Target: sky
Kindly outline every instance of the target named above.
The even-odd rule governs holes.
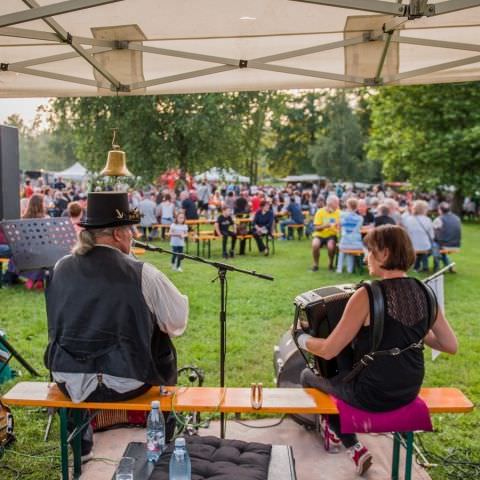
[[[48,98],[3,99],[1,99],[0,97],[0,124],[3,124],[10,115],[17,113],[22,117],[27,125],[31,125],[36,113],[36,108],[40,105],[48,103]]]

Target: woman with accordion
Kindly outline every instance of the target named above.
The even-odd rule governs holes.
[[[340,321],[327,338],[316,338],[299,330],[295,332],[297,346],[327,361],[336,357],[340,372],[332,378],[324,378],[317,375],[310,369],[303,370],[301,380],[303,386],[316,388],[333,396],[356,408],[373,412],[384,412],[397,409],[412,402],[418,395],[424,376],[423,344],[437,350],[453,354],[457,352],[457,339],[442,311],[437,308],[436,300],[428,286],[406,274],[415,261],[415,252],[407,232],[399,226],[386,225],[372,230],[365,238],[369,275],[380,278],[375,287],[382,298],[383,330],[375,348],[376,355],[372,355],[372,339],[375,335],[372,314],[375,299],[369,286],[358,288],[348,301]],[[341,434],[339,416],[322,417],[321,428],[326,443],[337,450],[342,443],[348,450],[359,474],[365,473],[372,464],[372,456],[358,440],[355,434]],[[353,361],[346,357],[353,352]],[[368,356],[371,361],[362,361]]]

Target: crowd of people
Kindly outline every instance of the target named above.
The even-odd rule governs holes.
[[[214,233],[222,238],[222,254],[224,258],[233,258],[238,237],[239,255],[245,255],[246,236],[251,235],[262,255],[269,255],[269,240],[279,236],[281,241],[293,239],[294,227],[300,227],[312,240],[312,271],[318,271],[321,248],[325,247],[328,258],[328,269],[342,273],[344,266],[350,274],[354,269],[355,256],[343,252],[364,249],[363,238],[370,228],[388,224],[401,225],[406,229],[417,253],[414,270],[429,270],[429,257],[433,256],[433,270],[451,263],[444,249],[460,248],[461,226],[460,218],[451,211],[448,197],[443,198],[436,194],[420,195],[411,192],[399,193],[392,189],[375,186],[369,189],[357,189],[333,184],[304,186],[300,184],[288,184],[284,187],[254,186],[209,182],[204,180],[180,190],[168,185],[128,190],[129,207],[139,211],[141,218],[138,231],[146,239],[169,238],[172,249],[176,254],[183,253],[189,230],[185,222],[201,218],[214,223]],[[83,229],[79,225],[85,216],[87,204],[87,189],[85,185],[57,178],[50,186],[39,179],[35,181],[28,179],[21,186],[21,218],[70,217],[77,233]],[[26,286],[41,288],[41,278],[31,274]],[[9,256],[9,250],[5,239],[0,232],[0,255]],[[172,269],[182,271],[180,254],[172,257]],[[14,277],[14,271],[7,274]]]

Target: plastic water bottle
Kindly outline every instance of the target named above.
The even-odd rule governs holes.
[[[151,462],[156,462],[161,455],[165,448],[165,423],[163,415],[160,409],[160,401],[152,401],[151,406],[151,411],[148,416],[147,421],[147,460]]]
[[[191,480],[191,463],[189,455],[186,446],[185,438],[180,437],[175,440],[175,447],[170,459],[169,468],[169,480]]]

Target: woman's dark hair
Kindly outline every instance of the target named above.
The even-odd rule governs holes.
[[[388,251],[388,256],[382,267],[387,270],[395,270],[408,271],[414,263],[416,255],[410,238],[406,230],[399,226],[395,225],[384,225],[373,229],[364,237],[364,242],[368,250],[374,253],[387,249]]]

